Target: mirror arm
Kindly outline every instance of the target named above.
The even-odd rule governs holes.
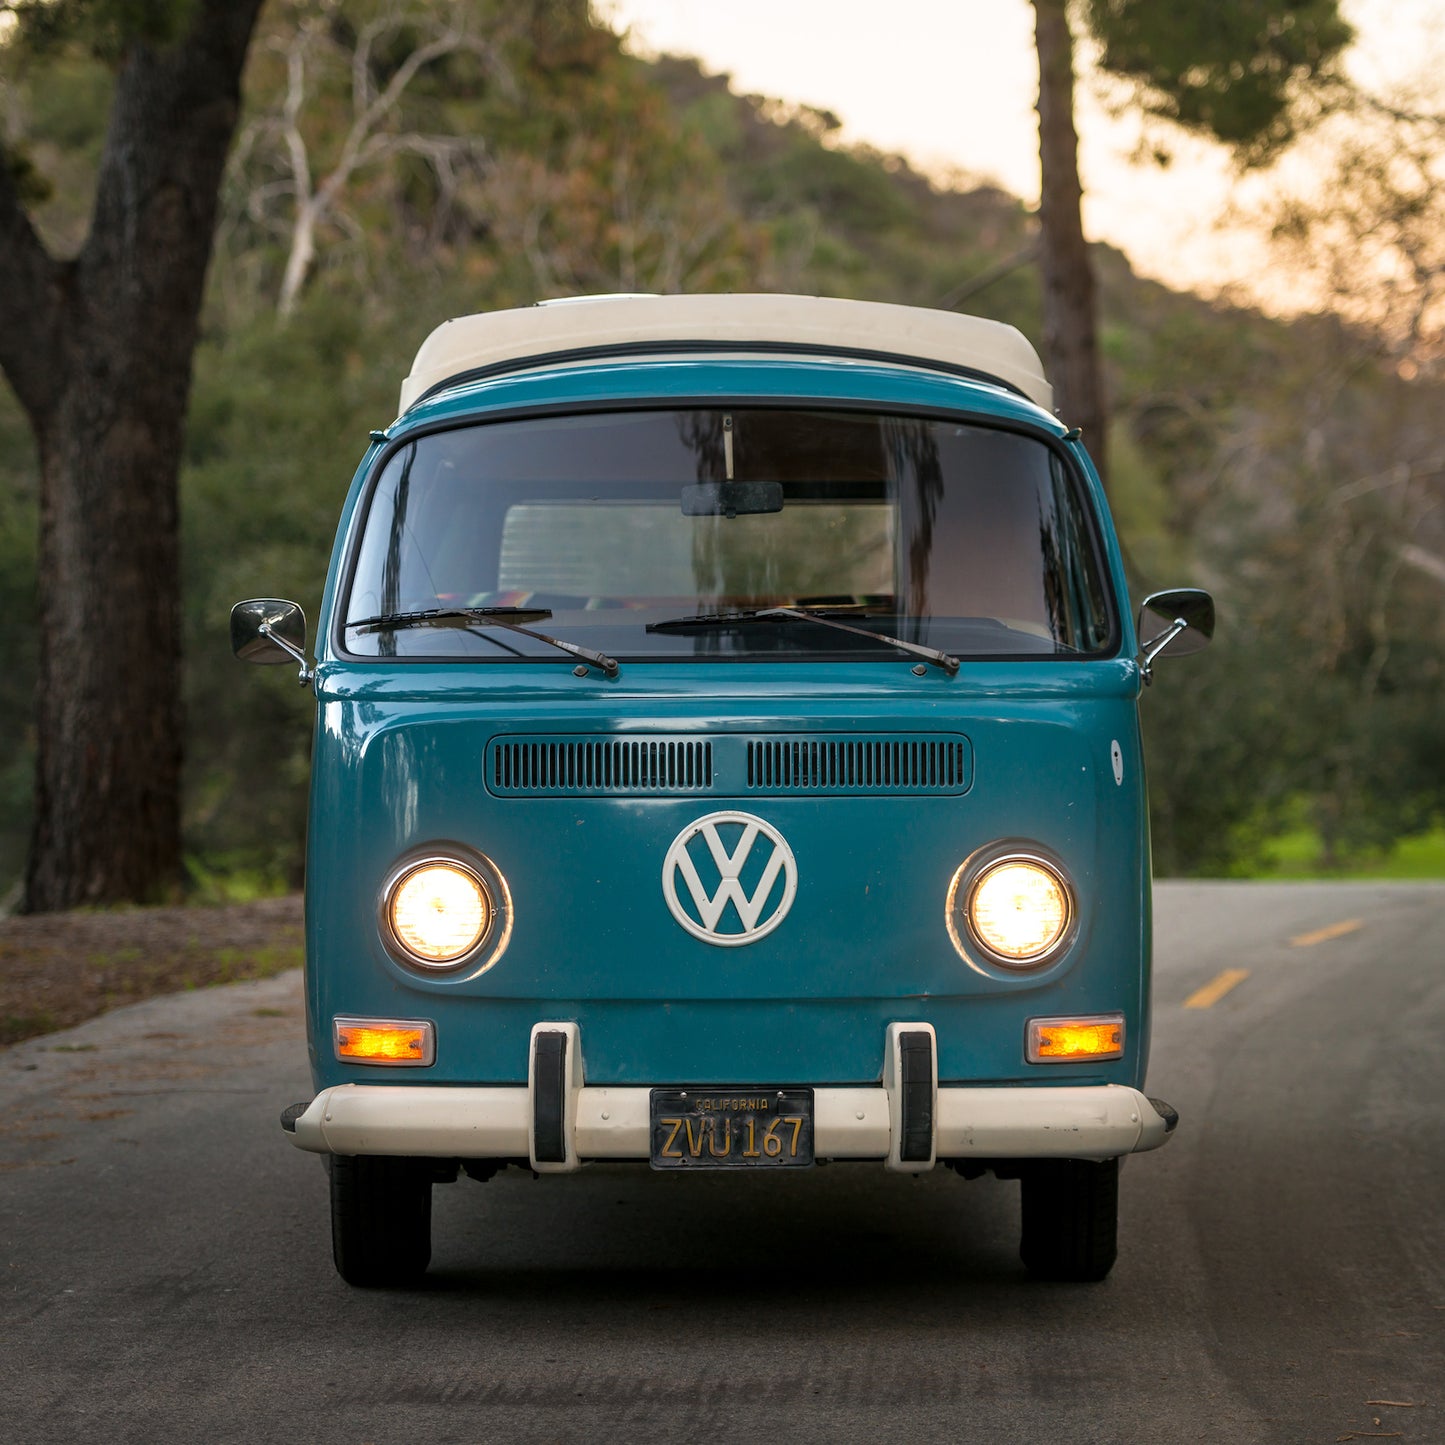
[[[1172,624],[1162,633],[1143,646],[1140,658],[1141,675],[1146,685],[1152,684],[1152,664],[1155,658],[1179,635],[1190,625],[1182,618],[1175,618]]]
[[[298,662],[300,668],[297,679],[299,685],[306,686],[311,683],[315,672],[308,664],[304,653],[274,631],[269,622],[262,622],[258,628],[259,634],[267,638]]]

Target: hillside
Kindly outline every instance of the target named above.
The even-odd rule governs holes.
[[[342,18],[305,30],[289,8],[268,10],[247,77],[247,117],[232,166],[196,375],[183,486],[189,718],[187,836],[196,893],[217,899],[299,883],[311,703],[287,676],[237,671],[225,645],[228,607],[242,595],[293,596],[315,615],[337,508],[369,429],[392,418],[398,383],[421,336],[446,315],[589,291],[766,290],[833,294],[975,310],[1039,335],[1039,294],[1030,258],[1033,220],[1020,201],[993,188],[940,188],[896,158],[838,145],[833,117],[736,94],[689,60],[638,61],[587,19],[585,6],[534,3],[499,10],[493,56],[451,55],[420,72],[309,236],[313,252],[289,301],[300,233],[292,137],[319,178],[336,166],[356,120],[351,79],[361,62],[384,84],[421,37],[399,31],[358,61],[359,32]],[[1445,557],[1439,385],[1404,381],[1380,361],[1375,339],[1323,317],[1286,324],[1140,281],[1118,253],[1098,248],[1116,466],[1110,485],[1138,588],[1199,583],[1218,592],[1223,620],[1218,645],[1195,662],[1166,670],[1145,704],[1152,752],[1156,857],[1167,872],[1226,872],[1248,867],[1262,839],[1303,816],[1340,860],[1426,826],[1445,809],[1445,764],[1438,745],[1445,667],[1440,585],[1403,548]],[[28,816],[36,466],[27,431],[8,392],[0,392],[0,601],[12,623],[0,635],[0,895],[22,868]],[[104,114],[105,74],[90,61],[9,55],[13,128],[53,192],[41,220],[52,242],[79,236]],[[306,87],[287,111],[288,57],[301,56]]]

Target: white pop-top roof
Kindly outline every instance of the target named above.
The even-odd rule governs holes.
[[[1049,411],[1053,394],[1034,348],[1017,329],[999,322],[948,312],[894,304],[795,295],[739,294],[584,297],[456,318],[437,327],[422,345],[401,388],[400,411],[449,378],[493,366],[617,346],[713,343],[730,350],[782,344],[803,349],[844,350],[960,367],[998,378]]]

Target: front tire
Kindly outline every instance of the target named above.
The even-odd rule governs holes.
[[[425,1161],[389,1157],[328,1155],[334,1266],[343,1279],[355,1287],[382,1287],[413,1284],[425,1273],[431,1254],[431,1174]]]
[[[1036,1278],[1055,1281],[1095,1282],[1106,1278],[1117,1257],[1118,1161],[1044,1160],[1029,1165],[1021,1174],[1022,1236],[1020,1255],[1029,1273]]]

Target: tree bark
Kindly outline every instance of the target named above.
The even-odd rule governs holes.
[[[1043,290],[1044,362],[1053,384],[1058,411],[1066,424],[1080,427],[1097,469],[1106,482],[1107,412],[1097,346],[1095,284],[1081,219],[1082,193],[1077,160],[1078,144],[1073,115],[1073,44],[1065,0],[1033,0],[1040,75],[1039,95],[1041,183],[1039,255]]]
[[[25,409],[37,441],[41,468],[39,578],[40,626],[35,816],[23,905],[29,912],[163,897],[180,878],[181,658],[178,478],[194,351],[224,163],[239,113],[241,70],[261,0],[201,0],[186,34],[167,47],[133,44],[120,65],[88,237],[78,257],[61,263],[48,256],[25,216],[0,154],[0,363]]]

